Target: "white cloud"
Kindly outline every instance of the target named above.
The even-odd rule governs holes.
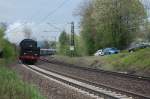
[[[54,40],[56,36],[57,38],[59,34],[60,33],[50,32],[43,32],[47,29],[45,29],[46,27],[49,31],[49,27],[52,32],[54,30],[49,26],[46,24],[40,24],[38,25],[32,22],[23,22],[19,21],[14,23],[13,23],[8,26],[6,31],[5,34],[5,38],[6,38],[11,42],[17,44],[19,44],[21,40],[22,41],[24,38],[25,40],[24,29],[25,27],[30,28],[32,32],[31,37],[32,38],[33,38],[39,41],[46,40]]]
[[[18,44],[19,42],[25,38],[24,36],[24,32],[23,31],[25,26],[29,27],[30,29],[33,25],[33,23],[28,23],[20,22],[16,22],[14,23],[9,25],[5,33],[5,38],[7,38],[10,42]]]

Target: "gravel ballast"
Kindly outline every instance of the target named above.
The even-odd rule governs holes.
[[[98,83],[113,87],[124,90],[125,91],[130,91],[136,93],[142,94],[146,96],[149,96],[150,94],[150,82],[148,81],[140,81],[130,78],[126,78],[112,75],[108,75],[104,73],[91,72],[89,71],[83,70],[78,68],[74,68],[62,65],[50,64],[51,63],[42,62],[41,64],[40,62],[38,66],[37,64],[37,66],[47,69],[56,71],[64,74],[71,75],[82,78]]]
[[[85,93],[80,90],[75,89],[68,87],[56,82],[43,77],[42,76],[37,74],[32,71],[29,70],[24,67],[22,67],[22,64],[19,64],[13,67],[13,69],[14,69],[19,73],[21,77],[24,81],[33,85],[37,87],[46,98],[47,99],[97,99],[97,97],[95,97],[92,95]]]

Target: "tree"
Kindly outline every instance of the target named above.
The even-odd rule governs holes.
[[[122,49],[128,46],[133,40],[136,34],[140,33],[140,27],[144,20],[147,16],[143,5],[142,4],[139,0],[91,0],[84,8],[81,12],[83,13],[81,14],[80,14],[82,18],[81,26],[82,28],[81,35],[85,43],[86,49],[87,47],[87,52],[88,54],[92,54],[98,49],[106,47],[116,47]]]
[[[69,37],[65,31],[64,31],[60,34],[59,41],[59,54],[64,55],[69,55],[69,46],[70,42],[69,41]]]
[[[81,39],[83,39],[83,43],[86,49],[86,52],[84,53],[90,54],[94,54],[92,53],[96,50],[95,47],[95,41],[94,41],[96,36],[95,33],[96,33],[95,30],[95,25],[92,17],[93,9],[94,9],[93,6],[92,2],[87,3],[87,1],[84,6],[84,8],[83,6],[80,14],[82,17],[81,25],[82,29],[81,34]]]
[[[7,29],[7,24],[3,22],[1,22],[0,25],[0,29],[2,29],[4,31],[8,30]]]
[[[49,44],[50,48],[56,49],[57,42],[55,41],[50,41]]]
[[[50,48],[50,46],[49,41],[45,40],[44,43],[44,48],[46,48],[46,49]]]
[[[4,38],[4,33],[3,29],[0,29],[0,48],[2,48],[4,44],[3,45],[4,41],[4,39],[3,36]]]
[[[86,46],[85,48],[83,40],[80,35],[75,35],[75,56],[82,56],[86,55]]]
[[[141,32],[144,32],[144,37],[146,40],[146,41],[150,42],[150,22],[147,22],[145,27],[143,27],[143,31]],[[145,34],[145,32],[146,32],[146,33]]]
[[[8,60],[7,61],[9,60],[7,59],[11,59],[15,58],[16,53],[15,52],[15,48],[12,43],[11,44],[8,40],[4,39],[4,33],[6,29],[7,28],[0,28],[0,49],[2,49],[3,53],[3,57]]]

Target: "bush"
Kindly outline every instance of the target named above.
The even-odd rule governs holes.
[[[4,58],[9,59],[14,59],[15,57],[15,49],[13,45],[9,42],[5,40],[3,48],[3,52]]]

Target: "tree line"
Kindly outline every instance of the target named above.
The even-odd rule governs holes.
[[[85,55],[92,55],[96,50],[107,47],[115,47],[119,49],[125,49],[133,42],[139,39],[141,39],[144,41],[150,41],[150,24],[148,20],[148,16],[146,10],[144,6],[140,0],[89,0],[88,2],[84,3],[85,4],[79,8],[81,8],[78,14],[81,18],[81,31],[80,35],[75,38],[79,41],[76,41],[76,47],[78,47],[77,52],[77,54],[81,55],[81,53],[85,53]],[[63,31],[59,38],[60,46],[59,50],[66,50],[64,51],[59,51],[62,52],[66,52],[67,54],[68,47],[65,46],[70,44],[68,44],[68,34],[64,34],[67,36],[63,38],[64,33]],[[83,49],[85,50],[80,50]]]

